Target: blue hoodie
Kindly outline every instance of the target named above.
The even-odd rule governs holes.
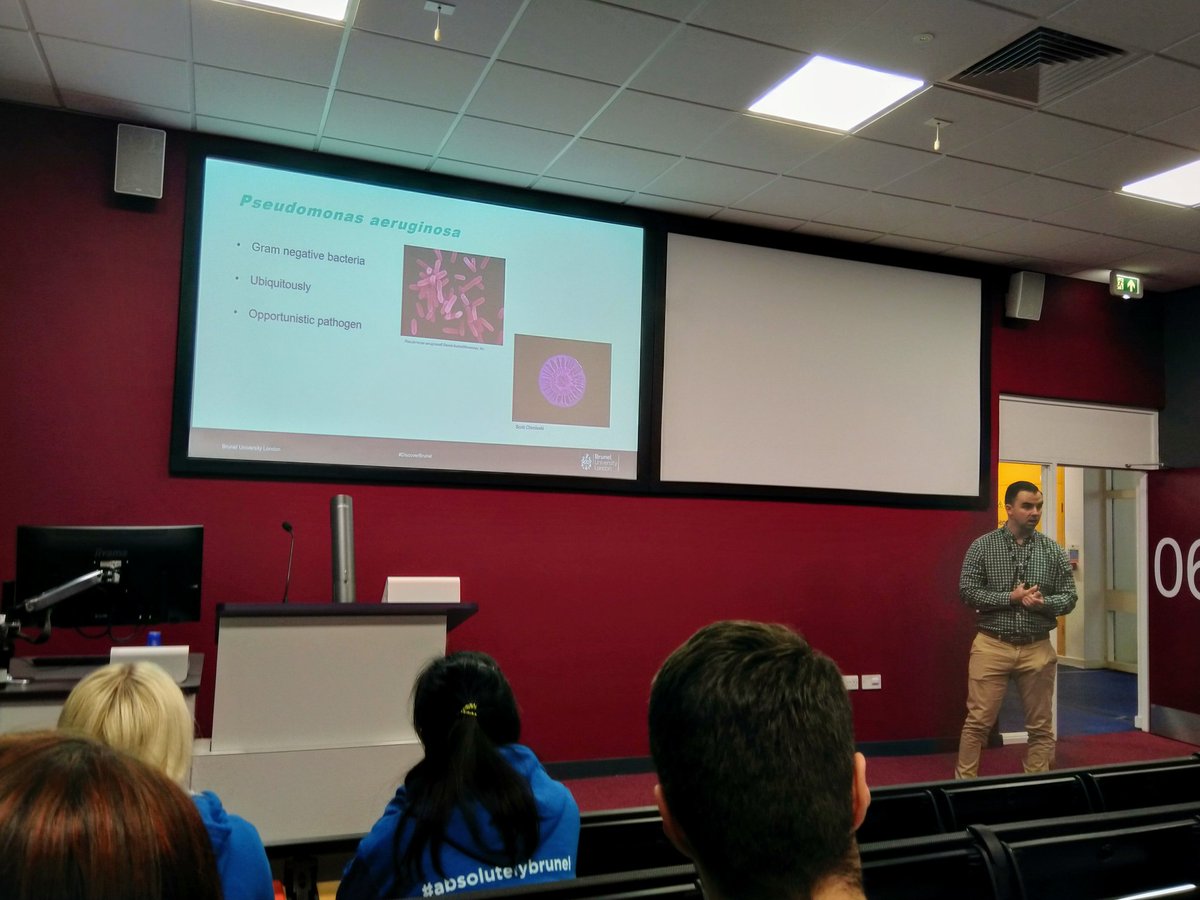
[[[346,867],[337,894],[338,900],[371,900],[402,896],[434,897],[466,891],[507,887],[574,878],[581,817],[576,803],[566,786],[551,779],[530,749],[517,743],[498,747],[500,754],[530,785],[539,816],[540,844],[530,860],[512,867],[496,866],[479,858],[484,855],[471,838],[461,811],[453,812],[440,852],[442,876],[434,865],[428,847],[422,859],[423,881],[406,888],[397,882],[396,864],[414,827],[411,820],[404,821],[404,834],[394,854],[394,839],[407,805],[406,787],[401,786],[378,821],[360,843],[355,856]],[[502,840],[485,809],[475,810],[484,842],[492,848],[502,846]]]
[[[226,813],[217,795],[209,790],[192,796],[210,837],[223,890],[224,900],[274,900],[273,878],[262,841],[254,826],[240,817]]]

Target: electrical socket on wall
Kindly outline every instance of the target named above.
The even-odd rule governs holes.
[[[882,686],[881,679],[881,675],[878,674],[862,675],[862,690],[880,690]]]
[[[856,675],[843,675],[844,683],[847,691],[854,691],[859,689],[859,677]]]

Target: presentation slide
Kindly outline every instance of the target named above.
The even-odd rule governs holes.
[[[445,196],[214,157],[205,162],[197,268],[188,459],[270,462],[628,479],[638,476],[638,427],[642,352],[643,230],[635,227]]]

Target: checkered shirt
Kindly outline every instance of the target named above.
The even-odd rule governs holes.
[[[962,602],[977,612],[977,627],[992,633],[1010,636],[1042,636],[1056,625],[1056,617],[1068,614],[1076,606],[1077,596],[1072,570],[1065,554],[1055,541],[1036,531],[1022,544],[1018,544],[1005,526],[977,538],[966,552],[960,577],[959,590]],[[1045,600],[1044,607],[1029,608],[1011,603],[1009,594],[1018,582],[1039,586]]]

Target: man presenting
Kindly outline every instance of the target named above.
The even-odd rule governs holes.
[[[1020,480],[1008,486],[1005,495],[1006,524],[974,540],[964,557],[959,588],[961,601],[976,611],[978,631],[970,651],[967,715],[961,735],[955,777],[972,779],[978,775],[981,750],[998,715],[1010,677],[1016,681],[1023,705],[1028,742],[1023,764],[1025,773],[1049,771],[1054,759],[1052,709],[1057,657],[1048,633],[1056,627],[1056,617],[1070,613],[1078,601],[1071,569],[1063,550],[1051,539],[1035,530],[1043,509],[1043,496],[1036,484]]]

